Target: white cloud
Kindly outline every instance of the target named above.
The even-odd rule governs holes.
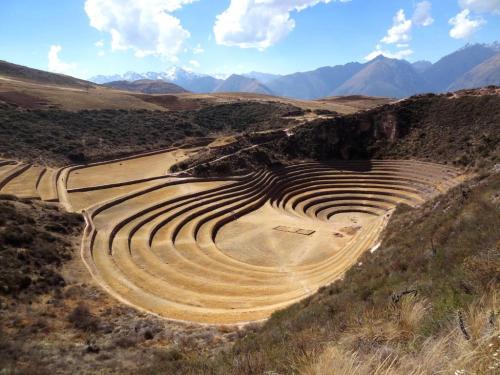
[[[393,19],[392,27],[388,29],[387,34],[379,41],[389,45],[394,44],[398,50],[394,51],[384,49],[379,45],[377,45],[374,51],[365,56],[365,60],[371,60],[380,55],[390,58],[399,59],[403,59],[413,54],[413,51],[410,47],[411,33],[414,26],[419,26],[426,27],[431,25],[434,21],[431,15],[432,4],[428,1],[422,1],[416,4],[414,12],[411,19],[407,19],[403,9],[398,10]]]
[[[393,19],[393,26],[387,31],[387,35],[381,39],[381,42],[388,44],[402,43],[406,42],[410,40],[410,33],[412,26],[412,20],[406,19],[405,13],[403,9],[400,9],[396,14]]]
[[[103,48],[104,46],[104,42],[105,44],[104,40],[100,40],[96,42],[95,41],[94,46],[98,48]]]
[[[432,4],[428,1],[422,1],[417,4],[413,15],[412,20],[415,25],[426,26],[427,26],[431,25],[434,21],[434,20],[431,15]]]
[[[112,50],[133,50],[138,57],[153,55],[162,56],[175,62],[178,53],[182,50],[182,46],[185,40],[190,37],[190,33],[182,27],[179,19],[171,15],[171,13],[197,0],[86,0],[84,8],[90,20],[90,25],[100,31],[109,33],[111,37],[111,44]]]
[[[59,54],[62,50],[62,47],[59,45],[52,45],[49,50],[48,57],[48,70],[52,72],[66,74],[73,72],[76,68],[76,64],[72,63],[66,63],[60,59]]]
[[[474,12],[481,13],[489,13],[500,14],[500,0],[459,0],[460,6],[464,9],[468,9]]]
[[[479,17],[474,19],[470,17],[470,9],[464,9],[464,10],[448,21],[454,27],[450,30],[449,34],[452,38],[459,39],[468,38],[483,25],[486,21]]]
[[[192,49],[194,55],[199,54],[204,53],[204,50],[200,44],[197,45],[197,46]]]
[[[277,43],[292,31],[295,26],[295,21],[290,17],[292,12],[297,11],[301,11],[309,7],[312,7],[320,3],[329,3],[336,0],[231,0],[229,7],[222,13],[217,16],[213,29],[217,44],[228,46],[237,46],[241,48],[255,48],[263,50]],[[341,2],[347,2],[351,0],[337,0]]]
[[[413,51],[409,48],[408,48],[394,52],[387,50],[382,49],[380,45],[377,45],[375,50],[366,56],[365,55],[365,60],[368,61],[372,60],[377,57],[381,55],[382,55],[388,58],[398,59],[402,59],[407,57],[413,54]]]
[[[196,68],[200,67],[200,63],[196,60],[191,60],[190,59],[189,64]]]

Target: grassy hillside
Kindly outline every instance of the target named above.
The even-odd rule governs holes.
[[[233,103],[245,101],[274,102],[312,110],[321,109],[347,114],[374,107],[381,104],[379,98],[366,98],[360,103],[358,99],[351,100],[344,98],[339,101],[325,100],[307,101],[273,96],[255,92],[269,92],[268,88],[260,87],[251,78],[237,77],[233,83],[242,85],[241,89],[254,92],[213,93],[213,89],[221,82],[211,77],[201,77],[192,81],[184,88],[192,92],[211,92],[211,94],[198,94],[190,93],[155,95],[133,92],[126,92],[94,84],[71,77],[38,70],[6,62],[0,60],[0,104],[4,103],[26,109],[57,109],[70,111],[122,109],[129,110],[169,111],[184,110],[194,110],[213,105]],[[137,89],[156,92],[160,89],[165,89],[165,85],[156,82],[152,84],[142,82]],[[323,95],[330,94],[328,90]]]
[[[38,82],[39,83],[83,88],[89,88],[95,86],[90,82],[78,79],[70,76],[43,71],[15,64],[0,60],[0,76],[4,76],[21,79]]]
[[[446,373],[495,374],[499,364],[497,357],[500,347],[497,291],[499,286],[500,248],[500,229],[497,224],[500,213],[500,178],[498,174],[489,176],[484,175],[416,209],[405,206],[398,208],[385,232],[381,246],[373,253],[366,253],[355,267],[346,273],[344,279],[322,289],[315,295],[273,315],[260,330],[237,341],[234,347],[212,358],[184,354],[172,360],[163,360],[151,366],[147,373],[207,374],[291,374],[302,372],[309,374],[413,374]]]
[[[191,142],[199,142],[200,138],[217,135],[231,135],[246,131],[263,130],[286,127],[291,120],[282,119],[282,116],[298,109],[294,106],[279,103],[237,102],[230,104],[213,105],[198,111],[185,111],[169,112],[138,110],[90,110],[75,112],[56,110],[24,110],[0,103],[0,157],[17,159],[57,166],[103,159],[133,153],[179,145]]]

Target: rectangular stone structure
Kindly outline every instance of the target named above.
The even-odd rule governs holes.
[[[276,230],[291,233],[309,236],[311,235],[316,232],[314,230],[310,230],[298,228],[289,227],[285,226],[278,226],[272,229]]]

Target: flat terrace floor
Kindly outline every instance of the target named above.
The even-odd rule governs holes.
[[[195,149],[176,149],[163,152],[131,158],[127,160],[119,160],[88,166],[73,170],[68,176],[67,187],[68,189],[89,187],[110,184],[114,184],[142,179],[152,178],[168,174],[169,168],[173,165],[187,158],[197,151]]]
[[[372,214],[355,212],[338,214],[333,221],[322,221],[308,217],[288,214],[274,208],[269,203],[265,206],[224,226],[217,235],[216,243],[221,252],[233,258],[246,263],[280,268],[285,269],[292,266],[308,265],[325,260],[337,253],[357,236],[364,235],[365,229],[380,218]]]

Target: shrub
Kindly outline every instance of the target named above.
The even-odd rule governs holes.
[[[100,322],[98,318],[91,314],[88,307],[85,304],[81,303],[68,315],[68,321],[73,324],[75,328],[88,332],[97,332],[99,328]]]

